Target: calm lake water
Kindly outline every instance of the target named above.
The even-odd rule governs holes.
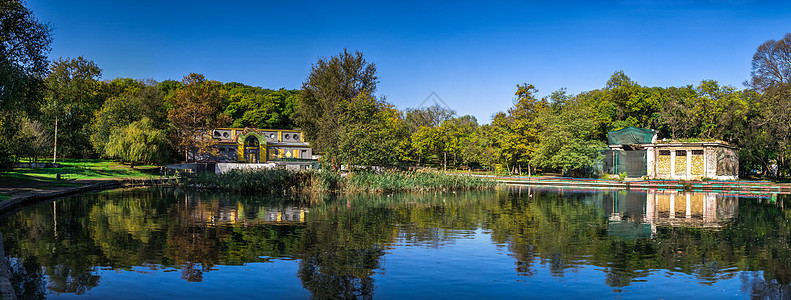
[[[14,289],[22,299],[49,298],[140,299],[163,298],[266,298],[283,299],[326,298],[557,298],[784,298],[791,297],[791,201],[783,195],[733,196],[706,193],[605,191],[522,187],[479,192],[344,197],[319,201],[147,189],[115,190],[77,196],[33,206],[1,218],[0,225]]]

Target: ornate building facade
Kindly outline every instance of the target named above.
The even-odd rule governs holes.
[[[313,159],[312,147],[304,141],[304,133],[299,130],[261,129],[247,127],[245,128],[220,128],[212,130],[212,136],[216,141],[217,155],[206,157],[205,161],[259,163],[282,160],[300,160]]]
[[[619,130],[608,132],[608,138],[609,150],[604,151],[604,172],[611,174],[618,174],[625,172],[628,177],[640,177],[644,176],[650,179],[665,179],[698,180],[705,178],[721,180],[738,180],[739,165],[738,148],[721,141],[699,142],[682,142],[670,140],[658,140],[656,131],[650,129],[631,127],[627,127]]]

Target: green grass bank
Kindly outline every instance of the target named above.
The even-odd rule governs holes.
[[[18,194],[38,190],[48,190],[65,187],[75,187],[84,184],[86,180],[96,180],[112,178],[128,178],[132,179],[152,177],[158,175],[159,166],[137,166],[133,168],[113,161],[94,159],[62,159],[58,161],[61,167],[53,168],[17,168],[0,174],[0,202]],[[56,180],[59,173],[61,180]]]

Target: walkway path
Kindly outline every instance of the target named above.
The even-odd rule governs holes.
[[[623,181],[585,178],[553,177],[538,177],[509,176],[505,177],[493,177],[499,182],[512,185],[529,185],[556,186],[560,187],[571,186],[597,188],[615,188],[649,190],[685,190],[719,192],[765,193],[772,193],[791,194],[791,184],[777,184],[767,181],[689,181],[667,180],[627,180]]]

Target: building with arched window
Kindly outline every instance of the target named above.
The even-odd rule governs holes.
[[[205,157],[204,161],[261,163],[269,161],[280,161],[313,159],[312,149],[308,143],[304,141],[304,133],[299,130],[261,129],[247,127],[245,128],[220,128],[212,130],[212,137],[216,140],[217,155]]]

